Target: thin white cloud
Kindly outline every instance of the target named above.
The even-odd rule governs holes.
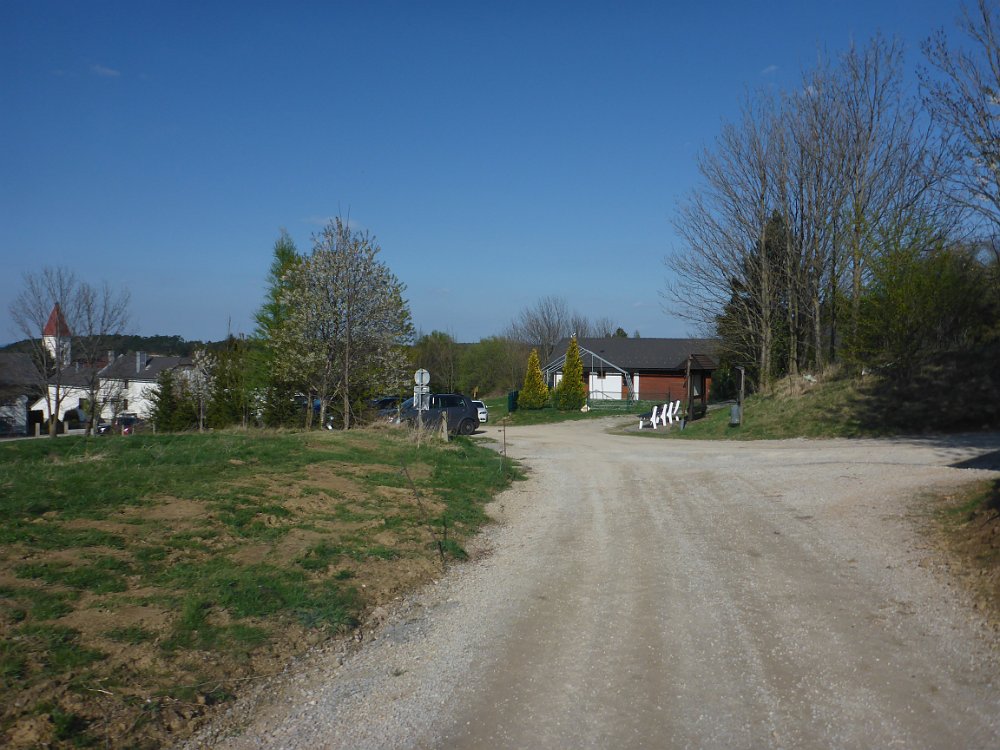
[[[94,64],[90,66],[91,72],[100,77],[109,77],[111,78],[120,77],[120,71],[114,69],[100,64]]]
[[[773,64],[769,65],[760,71],[761,75],[770,75],[774,73],[778,70],[778,66]]]

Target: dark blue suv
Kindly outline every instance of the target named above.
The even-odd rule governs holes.
[[[472,435],[479,426],[479,411],[470,398],[461,394],[429,394],[429,408],[423,411],[421,418],[425,427],[439,427],[442,419],[447,419],[447,428],[450,434]],[[416,424],[418,420],[418,413],[414,406],[414,399],[410,398],[403,402],[400,408],[400,421]]]

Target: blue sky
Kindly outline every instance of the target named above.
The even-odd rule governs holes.
[[[919,41],[941,26],[955,39],[959,0],[635,3],[587,2],[64,2],[0,0],[0,300],[0,343],[20,339],[6,307],[22,287],[22,272],[65,265],[86,280],[127,287],[132,293],[133,332],[209,340],[253,330],[252,313],[261,304],[274,241],[285,227],[303,252],[324,222],[338,213],[377,236],[384,260],[404,283],[416,327],[425,332],[444,330],[465,342],[500,333],[519,311],[545,295],[563,296],[572,308],[650,337],[695,334],[663,308],[660,292],[668,276],[663,260],[678,244],[670,223],[678,201],[697,184],[696,155],[736,113],[745,91],[763,86],[791,89],[822,48],[834,55],[880,31],[905,42],[910,71],[920,62]]]

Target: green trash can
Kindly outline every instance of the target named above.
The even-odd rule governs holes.
[[[519,391],[515,390],[509,392],[507,402],[508,409],[508,413],[511,413],[517,410],[518,404]]]

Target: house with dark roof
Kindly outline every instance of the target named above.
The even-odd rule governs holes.
[[[71,365],[61,371],[59,385],[49,383],[50,397],[41,396],[30,408],[38,412],[42,421],[48,421],[49,403],[56,403],[51,391],[58,387],[61,391],[58,419],[65,422],[66,413],[83,407],[93,397],[99,405],[98,415],[101,420],[110,421],[124,412],[136,413],[140,418],[148,418],[152,410],[152,397],[159,375],[166,370],[191,371],[193,359],[185,357],[152,355],[144,352],[132,352],[118,355],[108,352],[108,364],[97,369],[96,378],[93,368]]]
[[[114,406],[114,413],[132,412],[145,419],[151,415],[153,405],[152,396],[157,386],[158,377],[164,372],[169,370],[179,372],[183,377],[193,369],[193,359],[189,357],[155,355],[144,352],[130,352],[114,358],[100,373],[102,386]]]
[[[23,353],[0,353],[0,436],[28,434],[29,416],[29,406],[45,389],[44,379],[29,354]]]
[[[584,378],[590,400],[635,400],[661,402],[680,400],[690,403],[697,412],[706,407],[711,385],[712,374],[717,368],[717,342],[711,339],[669,338],[610,338],[577,338],[584,370]],[[557,343],[552,359],[543,370],[549,385],[554,387],[561,379],[569,338]]]
[[[190,357],[161,356],[139,351],[118,355],[109,350],[105,356],[90,362],[74,361],[72,354],[72,333],[60,307],[56,302],[42,331],[42,345],[47,354],[56,364],[47,380],[34,369],[36,391],[29,393],[28,421],[48,422],[50,409],[56,410],[57,421],[66,422],[68,418],[77,419],[80,415],[69,413],[81,410],[83,415],[89,414],[88,405],[95,405],[99,419],[109,421],[126,412],[135,413],[141,418],[148,418],[151,414],[158,378],[165,370],[177,371],[182,378],[190,375],[194,363]],[[30,355],[18,355],[28,358],[26,362],[34,368]],[[4,372],[0,366],[0,380]]]

